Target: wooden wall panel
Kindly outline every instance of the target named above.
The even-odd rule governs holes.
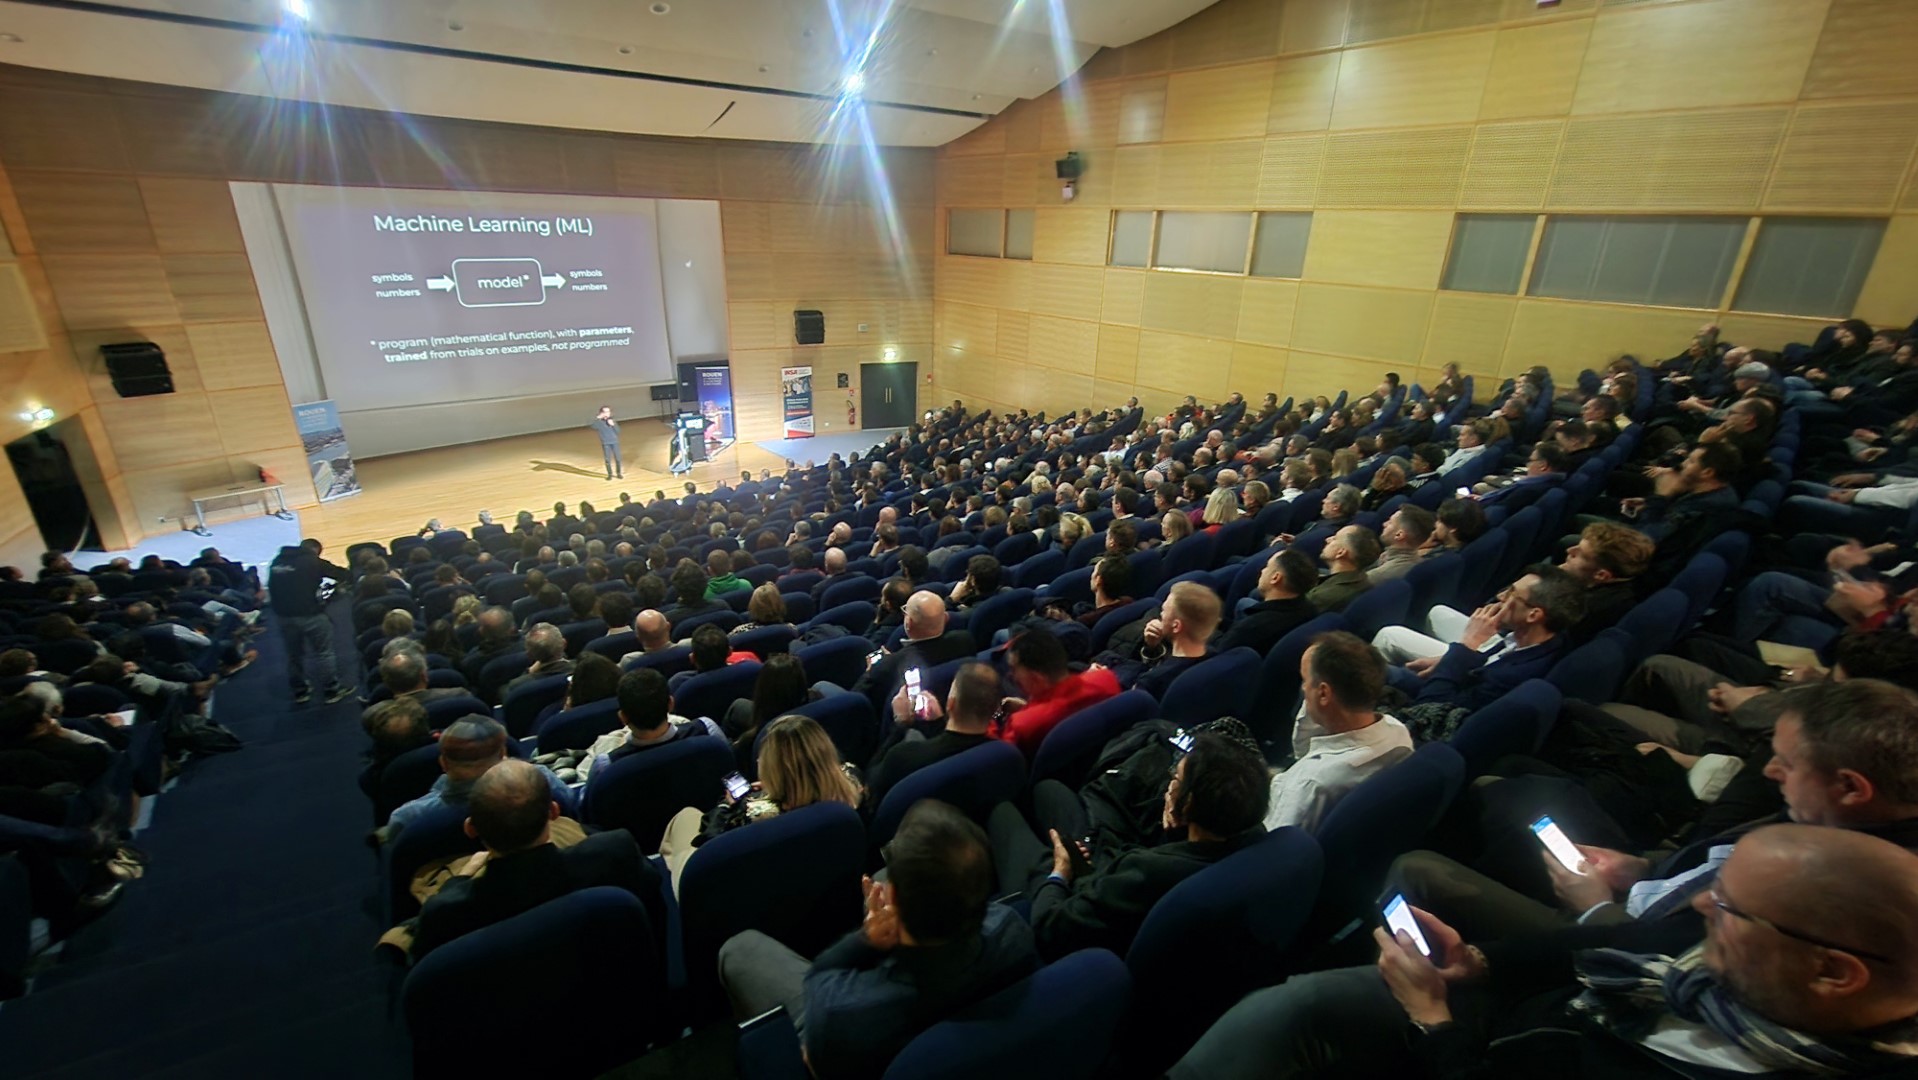
[[[1206,142],[1256,137],[1266,133],[1276,61],[1264,61],[1173,74],[1167,82],[1164,133],[1165,141],[1195,141]]]
[[[1484,31],[1347,49],[1341,59],[1330,125],[1336,129],[1463,123],[1476,119],[1497,34]]]
[[[1101,297],[1105,271],[1095,267],[1078,267],[1035,264],[1032,271],[1032,312],[1097,321],[1101,308]]]
[[[1124,385],[1136,384],[1140,341],[1140,332],[1137,328],[1106,323],[1099,326],[1098,330],[1095,375],[1097,379]]]
[[[138,182],[146,214],[159,250],[168,254],[205,253],[244,253],[245,247],[234,208],[229,184],[224,181],[144,177]]]
[[[1856,316],[1876,325],[1904,325],[1908,323],[1914,297],[1918,297],[1918,215],[1900,214],[1890,220],[1877,257],[1860,294],[1855,311]]]
[[[1117,140],[1120,145],[1159,142],[1164,138],[1164,130],[1167,94],[1167,80],[1162,77],[1130,81],[1125,87],[1120,100],[1119,123]]]
[[[1593,21],[1580,19],[1504,29],[1499,31],[1478,115],[1483,120],[1563,115],[1570,111]]]
[[[1278,50],[1282,5],[1265,0],[1220,0],[1180,24],[1171,36],[1170,66],[1174,71],[1273,56]]]
[[[1750,314],[1731,312],[1718,319],[1723,340],[1750,347],[1777,350],[1790,343],[1813,341],[1824,327],[1830,324],[1830,319]]]
[[[1349,16],[1349,0],[1288,0],[1282,13],[1280,48],[1282,53],[1304,52],[1339,46],[1345,42],[1345,31]]]
[[[18,264],[14,262],[0,263],[0,355],[45,351],[48,347],[48,338],[32,293]]]
[[[1282,346],[1290,344],[1298,297],[1299,283],[1290,281],[1252,278],[1246,281],[1242,295],[1236,338],[1240,341],[1269,346]]]
[[[1291,343],[1294,350],[1392,362],[1408,366],[1420,355],[1435,294],[1429,291],[1366,288],[1320,284],[1309,281],[1301,284]]]
[[[168,284],[184,321],[226,321],[264,318],[249,261],[244,254],[167,255],[163,260]]]
[[[1253,400],[1269,390],[1275,393],[1285,380],[1289,350],[1237,341],[1232,348],[1229,385],[1233,387],[1245,387],[1244,393]]]
[[[15,170],[10,175],[23,212],[32,222],[37,249],[44,254],[151,253],[158,250],[138,184],[130,177],[116,175]]]
[[[1158,146],[1120,147],[1113,156],[1113,178],[1110,199],[1114,206],[1156,208],[1159,203],[1159,176],[1162,148]]]
[[[1098,318],[1104,323],[1131,326],[1139,326],[1142,319],[1147,272],[1138,270],[1108,269],[1104,276],[1102,301]]]
[[[1474,209],[1538,209],[1544,204],[1558,147],[1565,126],[1562,121],[1551,120],[1479,125],[1475,131],[1459,199],[1459,207]]]
[[[1334,133],[1328,138],[1319,187],[1319,205],[1338,207],[1451,207],[1457,204],[1473,129],[1462,126],[1391,132]]]
[[[184,329],[203,385],[210,391],[282,385],[282,377],[275,351],[265,323],[260,321],[188,324]]]
[[[1681,4],[1645,4],[1603,10],[1595,21],[1572,109],[1575,114],[1614,113],[1793,101],[1799,94],[1831,0],[1699,0]],[[1738,60],[1726,63],[1700,62],[1707,56]]]
[[[1453,215],[1449,212],[1427,211],[1340,211],[1315,212],[1307,253],[1304,274],[1310,280],[1419,289],[1436,289],[1450,236]]]
[[[1031,316],[1029,344],[1030,362],[1036,366],[1054,370],[1081,373],[1091,377],[1096,367],[1098,326],[1096,322],[1039,315]]]
[[[11,170],[30,168],[56,168],[119,171],[126,169],[128,161],[112,99],[93,94],[12,86],[6,90],[6,107],[0,110],[0,160]]]
[[[950,349],[991,354],[996,352],[997,309],[955,303],[938,304],[936,345]]]
[[[1239,325],[1244,278],[1157,272],[1147,274],[1141,323],[1142,328],[1229,339],[1233,337]]]
[[[1033,249],[1034,261],[1100,266],[1105,264],[1110,212],[1100,208],[1076,207],[1072,208],[1042,208],[1035,211]]]
[[[1918,95],[1918,68],[1910,60],[1918,51],[1918,23],[1907,0],[1834,0],[1805,81],[1803,96],[1810,98],[1867,96]]]
[[[1001,309],[998,314],[996,348],[998,355],[1005,360],[1015,362],[1033,361],[1044,362],[1042,357],[1035,355],[1032,348],[1032,331],[1033,317],[1027,312]],[[1095,324],[1079,324],[1090,326]]]
[[[1862,105],[1802,106],[1796,110],[1779,154],[1764,201],[1765,210],[1811,210],[1854,209],[1865,212],[1888,212],[1894,205],[1918,140],[1918,101]]]
[[[1420,365],[1421,369],[1437,369],[1448,363],[1458,363],[1465,372],[1496,372],[1505,349],[1518,304],[1518,298],[1467,293],[1440,291],[1436,296]]]
[[[1569,123],[1557,159],[1547,201],[1548,209],[1610,211],[1753,210],[1758,206],[1768,170],[1783,134],[1789,109],[1775,108],[1574,119]]]
[[[1509,377],[1536,365],[1545,365],[1559,379],[1575,378],[1579,370],[1627,352],[1642,356],[1657,356],[1674,342],[1686,342],[1699,326],[1699,312],[1623,305],[1567,303],[1531,298],[1520,300],[1499,375]],[[1566,349],[1567,342],[1590,342],[1583,354]]]
[[[1327,137],[1321,134],[1267,139],[1265,143],[1255,202],[1259,208],[1311,208],[1317,201]]]
[[[72,330],[111,328],[134,325],[179,323],[181,316],[168,283],[165,267],[160,256],[104,255],[48,255],[43,262],[66,326]]]
[[[1208,401],[1221,400],[1231,390],[1227,384],[1232,342],[1156,331],[1144,330],[1140,334],[1138,379],[1141,384],[1178,393],[1196,395]]]
[[[1165,208],[1208,208],[1243,207],[1251,202],[1258,187],[1264,146],[1262,140],[1243,140],[1233,142],[1166,145],[1161,150],[1158,184],[1158,204]]]
[[[1331,52],[1280,59],[1274,67],[1266,123],[1267,132],[1273,134],[1300,131],[1318,131],[1329,127],[1341,54]]]
[[[211,392],[207,398],[221,446],[228,455],[245,455],[293,445],[299,441],[284,386],[262,387]]]

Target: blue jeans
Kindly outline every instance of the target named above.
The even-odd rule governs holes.
[[[1902,520],[1903,515],[1880,508],[1837,503],[1825,498],[1823,493],[1834,489],[1801,481],[1792,485],[1793,494],[1780,505],[1779,518],[1780,529],[1791,535],[1806,533],[1828,533],[1873,543],[1882,537],[1884,531]],[[1821,489],[1817,492],[1799,492],[1799,488]]]
[[[323,687],[328,694],[339,688],[334,650],[334,627],[331,618],[324,614],[277,617],[279,628],[287,649],[287,661],[290,684],[296,695],[314,684]]]
[[[1813,383],[1799,376],[1785,376],[1782,381],[1782,385],[1788,396],[1797,393],[1817,393],[1822,399],[1823,393],[1818,391]]]
[[[1823,605],[1831,589],[1790,573],[1772,571],[1757,575],[1739,591],[1736,599],[1734,629],[1737,639],[1746,643],[1764,640],[1816,649],[1824,648],[1842,632],[1842,624]]]

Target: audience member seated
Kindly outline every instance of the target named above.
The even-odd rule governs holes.
[[[564,811],[553,798],[543,768],[526,762],[511,760],[498,763],[475,781],[467,801],[466,833],[484,844],[484,850],[461,863],[451,879],[422,905],[412,936],[411,955],[416,961],[445,943],[530,910],[546,902],[586,888],[610,886],[626,889],[644,904],[657,933],[667,925],[657,869],[642,856],[631,834],[623,829],[597,832],[563,848],[553,841],[552,824]]]
[[[530,664],[526,672],[508,681],[502,689],[500,695],[503,702],[519,687],[538,679],[571,673],[575,663],[566,657],[566,639],[558,627],[548,623],[540,623],[529,627],[524,636],[523,643]]]
[[[872,623],[868,627],[864,636],[875,649],[883,648],[891,639],[893,632],[903,625],[907,603],[913,594],[913,586],[905,577],[895,577],[888,580],[882,588]]]
[[[687,682],[696,676],[720,670],[728,665],[733,654],[727,632],[713,624],[705,624],[695,629],[690,640],[691,669],[674,673],[669,680],[669,689],[676,693]]]
[[[1047,734],[1065,718],[1089,706],[1119,694],[1123,688],[1113,671],[1098,666],[1076,674],[1070,670],[1067,654],[1059,638],[1041,626],[1030,626],[1009,641],[1006,656],[1012,680],[1024,696],[1004,698],[995,719],[994,736],[1017,745],[1030,759]]]
[[[503,726],[491,718],[476,715],[457,720],[443,731],[438,743],[443,774],[435,782],[427,794],[396,808],[380,832],[381,840],[390,840],[410,823],[444,806],[466,806],[475,783],[489,770],[507,759],[508,734]],[[535,765],[546,781],[553,800],[568,817],[575,814],[576,800],[571,789],[549,770]]]
[[[914,1036],[946,1017],[1026,977],[1039,966],[1031,929],[1009,905],[988,903],[993,891],[993,864],[983,831],[950,805],[929,799],[910,808],[888,846],[886,881],[865,880],[866,910],[863,926],[810,961],[763,933],[748,930],[725,943],[719,955],[720,978],[740,1020],[782,1007],[797,1029],[804,1059],[812,1074],[821,1077],[877,1077]]]
[[[705,572],[689,559],[682,559],[671,574],[671,584],[675,605],[664,612],[668,620],[676,627],[687,620],[699,615],[715,612],[729,610],[722,600],[708,598],[706,593],[708,582]]]
[[[913,594],[905,604],[904,639],[899,648],[874,661],[850,691],[865,694],[872,702],[876,713],[882,712],[885,702],[903,681],[905,670],[912,667],[927,669],[976,653],[978,649],[971,634],[963,629],[948,629],[948,611],[945,598],[926,589]],[[838,688],[822,684],[822,690],[834,693]]]
[[[1076,798],[1048,800],[1048,805],[1035,808],[1050,844],[1042,840],[1015,807],[1008,803],[995,808],[987,826],[1002,891],[1023,891],[1031,901],[1031,921],[1040,954],[1050,960],[1083,948],[1106,948],[1123,955],[1152,906],[1179,882],[1263,837],[1269,795],[1267,769],[1256,748],[1212,731],[1195,733],[1191,751],[1177,759],[1163,803],[1162,827],[1180,838],[1165,844],[1108,851],[1086,847],[1079,838],[1089,834],[1083,807]]]
[[[725,738],[721,727],[709,719],[689,719],[672,713],[673,700],[665,676],[652,668],[626,671],[620,678],[617,689],[619,728],[596,739],[578,766],[581,781],[588,779],[592,772],[622,758],[687,738],[706,736]]]
[[[1395,668],[1389,681],[1414,701],[1403,717],[1420,742],[1449,737],[1466,715],[1491,703],[1526,680],[1544,677],[1569,647],[1565,635],[1584,615],[1583,589],[1575,577],[1556,567],[1541,563],[1529,569],[1494,601],[1473,612],[1455,643],[1424,639],[1402,627],[1382,629],[1374,642],[1387,656],[1415,654],[1402,668]]]
[[[707,555],[707,574],[706,599],[714,599],[729,593],[753,588],[751,583],[735,575],[731,553],[723,549],[715,549]]]
[[[1305,595],[1321,613],[1342,611],[1355,597],[1371,588],[1372,582],[1365,571],[1379,559],[1380,547],[1376,534],[1363,526],[1349,525],[1338,530],[1324,545],[1319,556],[1329,573]]]
[[[1222,653],[1238,647],[1250,647],[1263,656],[1284,636],[1317,616],[1320,612],[1306,595],[1317,581],[1317,569],[1305,553],[1283,548],[1268,558],[1258,578],[1256,592],[1218,643],[1217,650]]]
[[[380,660],[378,669],[381,682],[394,699],[407,698],[415,700],[424,705],[434,701],[469,696],[470,691],[460,687],[445,687],[435,688],[428,685],[429,669],[426,657],[417,644],[407,639],[400,639],[389,644],[390,652]]]
[[[729,636],[736,636],[751,630],[774,626],[792,625],[782,597],[776,586],[769,582],[754,588],[748,602],[747,620],[729,632]]]
[[[974,556],[967,561],[967,572],[964,578],[954,586],[947,599],[949,607],[958,610],[965,610],[976,606],[997,594],[1000,589],[1003,570],[998,560],[990,555],[982,554]]]
[[[1001,702],[999,674],[988,664],[975,662],[962,665],[953,680],[943,707],[932,695],[922,690],[919,701],[912,701],[903,686],[891,701],[892,723],[868,767],[867,806],[876,809],[893,786],[911,773],[992,740],[991,727]],[[943,727],[928,737],[920,725],[943,720]]]
[[[800,659],[791,653],[774,653],[765,660],[756,679],[752,697],[736,700],[722,719],[721,728],[732,741],[741,765],[740,771],[749,777],[756,775],[754,750],[761,728],[802,705],[820,698],[822,693],[813,689]]]
[[[1162,602],[1158,617],[1146,623],[1143,635],[1142,667],[1135,670],[1129,681],[1124,672],[1118,672],[1122,683],[1130,681],[1132,688],[1143,690],[1162,700],[1173,681],[1181,674],[1212,656],[1207,646],[1221,619],[1221,603],[1217,594],[1204,585],[1189,581],[1175,584]]]
[[[1437,522],[1436,515],[1424,508],[1412,505],[1403,505],[1387,520],[1380,534],[1384,547],[1376,561],[1366,572],[1367,579],[1374,585],[1404,577],[1421,559],[1446,550],[1430,543]]]
[[[1241,1000],[1170,1072],[1174,1080],[1309,1075],[1681,1076],[1722,1075],[1889,1075],[1910,1070],[1918,1020],[1918,991],[1904,973],[1918,960],[1918,859],[1876,837],[1799,825],[1774,825],[1739,838],[1709,888],[1687,892],[1688,914],[1705,929],[1702,945],[1655,934],[1611,935],[1612,948],[1593,948],[1592,936],[1569,931],[1476,946],[1434,915],[1414,910],[1433,955],[1426,957],[1406,932],[1373,931],[1381,956],[1375,965],[1301,975]]]
[[[1301,710],[1292,739],[1297,761],[1273,776],[1270,808],[1264,820],[1267,830],[1292,825],[1314,832],[1332,806],[1361,782],[1413,753],[1413,736],[1400,721],[1377,711],[1385,686],[1385,663],[1374,648],[1350,633],[1336,631],[1317,635],[1301,657]]]
[[[416,698],[408,696],[379,702],[366,709],[362,717],[362,723],[371,740],[366,766],[361,775],[361,789],[371,798],[378,798],[380,776],[388,763],[405,753],[434,742],[423,704]]]
[[[739,799],[723,793],[719,804],[705,811],[693,806],[683,809],[671,819],[665,829],[659,851],[677,893],[681,873],[696,848],[717,835],[819,802],[839,802],[857,810],[865,794],[858,768],[841,760],[830,737],[818,723],[807,716],[785,715],[770,722],[758,749],[757,777],[746,797]]]
[[[674,647],[669,622],[661,612],[648,607],[635,616],[633,625],[638,647],[627,653],[620,661],[622,666],[630,668],[638,662],[639,657]]]

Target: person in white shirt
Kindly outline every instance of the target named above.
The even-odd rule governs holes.
[[[1302,710],[1294,732],[1295,764],[1273,776],[1270,806],[1265,821],[1267,830],[1293,825],[1313,832],[1336,802],[1369,777],[1412,754],[1414,747],[1410,731],[1397,720],[1376,711],[1385,683],[1385,662],[1378,652],[1354,634],[1336,630],[1316,636],[1300,659]]]
[[[1457,447],[1446,455],[1438,470],[1441,478],[1483,453],[1487,438],[1491,430],[1490,422],[1482,419],[1460,427],[1457,433]]]

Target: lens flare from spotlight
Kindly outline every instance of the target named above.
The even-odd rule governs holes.
[[[849,96],[858,96],[862,94],[866,85],[865,75],[859,71],[853,71],[846,76],[842,85],[842,92]]]
[[[311,9],[309,0],[283,0],[283,9],[286,15],[303,22],[311,19]]]

